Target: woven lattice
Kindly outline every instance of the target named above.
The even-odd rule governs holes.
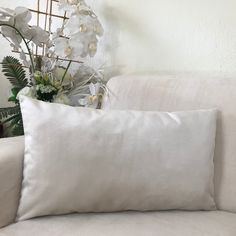
[[[58,14],[58,0],[35,0],[37,1],[36,8],[34,9],[29,9],[32,13],[36,15],[37,26],[39,26],[51,34],[52,34],[53,22],[56,22],[57,27],[55,28],[58,28],[58,26],[62,26],[67,18],[66,13],[63,15]],[[39,56],[45,56],[45,46],[42,48],[37,47],[36,50],[36,55]],[[68,60],[63,58],[58,58],[62,60]],[[59,22],[60,19],[60,24]]]
[[[29,9],[32,13],[33,14],[34,24],[35,24],[51,34],[55,32],[56,30],[57,29],[64,26],[65,22],[68,18],[66,12],[62,15],[60,14],[58,10],[58,6],[59,0],[35,0],[35,7],[31,9]],[[47,54],[45,49],[46,47],[44,44],[43,47],[37,47],[33,50],[34,54],[34,56],[46,56],[50,58],[51,57]],[[83,63],[77,60],[71,60],[66,58],[62,58],[56,57],[57,58],[53,58],[63,61],[68,61],[72,62],[81,63]],[[17,51],[13,50],[14,53],[19,53],[21,52]],[[29,53],[25,52],[26,56]],[[59,37],[64,37],[63,35]]]

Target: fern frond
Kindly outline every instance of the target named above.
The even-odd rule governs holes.
[[[5,108],[0,108],[0,120],[3,120],[9,117],[9,116],[13,116],[20,113],[21,111],[20,112],[20,107],[18,104],[17,106]]]
[[[2,64],[2,71],[7,78],[13,86],[21,89],[27,86],[28,85],[28,81],[26,77],[26,73],[22,65],[19,61],[19,60],[11,56],[8,56],[4,58]]]
[[[2,108],[0,108],[0,119],[3,124],[8,124],[10,125],[6,125],[6,129],[10,130],[9,131],[8,133],[13,135],[16,136],[23,135],[24,133],[23,123],[21,111],[19,105],[18,105],[14,107]]]
[[[18,119],[20,114],[16,114],[12,116],[10,116],[10,117],[3,120],[2,123],[4,124],[12,121],[16,119]]]

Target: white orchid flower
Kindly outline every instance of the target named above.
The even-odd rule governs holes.
[[[80,0],[60,0],[59,2],[62,4],[73,5],[77,5],[82,1]]]
[[[81,0],[59,0],[59,10],[67,11],[71,12],[76,10],[77,9],[77,5],[80,4]]]
[[[13,23],[20,26],[21,25],[27,23],[31,20],[32,16],[30,11],[27,8],[23,7],[16,7],[15,10],[13,10],[6,8],[0,8],[0,20],[7,21],[12,24]],[[18,28],[17,26],[16,28]]]
[[[22,7],[18,7],[15,9],[15,13],[13,17],[14,19],[16,28],[22,31],[23,34],[25,31],[26,29],[27,31],[29,27],[28,24],[32,18],[32,15],[28,8]]]
[[[29,29],[30,29],[28,24],[31,19],[32,16],[30,11],[26,8],[22,7],[17,7],[13,12],[12,10],[5,8],[1,8],[0,11],[0,16],[1,20],[5,23],[15,27],[16,29],[20,31],[23,36],[24,36]],[[7,26],[2,26],[1,29],[2,34],[6,37],[10,38],[10,39],[13,43],[15,48],[19,48],[22,41],[22,39],[19,34],[18,35],[14,29]]]
[[[54,40],[55,46],[55,54],[60,57],[65,58],[77,60],[79,60],[79,59],[83,53],[83,44],[78,41],[77,38],[73,37],[69,39],[60,37]]]
[[[80,16],[76,15],[74,15],[70,17],[67,21],[65,25],[64,30],[65,35],[66,35],[70,36],[78,33],[79,31],[80,33]]]
[[[62,6],[71,8],[76,9],[70,16],[68,20],[67,20],[61,33],[69,39],[59,39],[61,38],[55,40],[55,53],[60,55],[62,57],[66,57],[66,58],[78,60],[80,58],[84,58],[88,56],[92,57],[96,55],[97,49],[98,37],[101,37],[103,35],[104,31],[102,26],[98,19],[89,7],[84,0],[60,0],[60,6]]]
[[[79,98],[79,103],[80,105],[85,107],[96,108],[98,107],[99,99],[99,91],[100,93],[101,84],[99,83],[93,84],[95,83],[91,83],[90,82],[89,87],[90,94],[86,95],[84,98],[80,99]]]
[[[86,34],[79,32],[71,37],[70,39],[60,39],[55,41],[55,53],[61,55],[62,55],[67,58],[72,59],[78,60],[80,58],[84,58],[89,55],[91,57],[92,57],[96,54],[97,50],[97,46],[98,40],[94,34],[90,33]]]
[[[55,50],[55,54],[60,57],[65,58],[71,56],[72,52],[72,50],[69,44],[69,39],[60,37],[59,37],[55,39],[54,38]]]
[[[98,36],[102,36],[104,32],[103,28],[97,17],[85,16],[81,17],[80,18],[80,31],[83,32],[87,33],[89,32],[94,34]]]
[[[16,50],[18,50],[20,47],[20,45],[22,41],[22,37],[18,34],[15,33],[17,32],[13,29],[6,26],[2,26],[1,29],[1,33],[2,33],[4,37],[6,37],[10,39],[12,43],[10,46],[11,46]]]
[[[84,46],[83,51],[82,57],[86,57],[88,54],[90,57],[94,57],[97,51],[97,46],[98,40],[95,35],[91,33],[87,34],[81,34],[81,32],[78,36],[78,37],[83,45]]]
[[[44,30],[40,27],[36,26],[32,26],[25,34],[25,37],[33,42],[36,46],[40,46],[42,47],[45,42],[46,44],[49,40],[49,33]]]
[[[65,30],[64,28],[65,35],[76,39],[76,41],[81,43],[82,45],[83,43],[83,51],[81,55],[80,56],[85,58],[88,54],[91,58],[92,57],[96,54],[97,50],[98,36],[102,36],[104,32],[103,28],[101,24],[98,20],[99,19],[89,16],[90,15],[85,16],[73,15],[67,22],[65,25]]]
[[[87,16],[74,15],[72,16],[71,16],[69,20],[66,22],[64,31],[66,35],[68,35],[70,36],[78,33],[79,32],[83,33],[88,34],[88,33],[93,34],[97,36],[102,36],[104,32],[103,28],[97,17],[93,17],[86,15]]]
[[[85,0],[59,0],[59,9],[61,9],[66,10],[64,11],[70,10],[73,8],[71,7],[76,7],[76,8],[80,6],[81,5],[85,5],[87,4],[83,1]]]
[[[29,23],[32,17],[32,15],[30,11],[26,8],[24,7],[16,7],[14,11],[4,8],[2,8],[5,13],[6,17],[8,20],[8,24],[15,27],[16,28],[24,35],[25,32],[28,31],[29,27],[28,23]]]

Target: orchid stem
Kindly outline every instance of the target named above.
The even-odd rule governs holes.
[[[28,44],[25,39],[21,32],[15,27],[11,25],[7,24],[0,24],[0,26],[4,26],[9,27],[13,29],[19,34],[23,41],[26,46],[27,50],[29,54],[30,59],[32,68],[32,72],[34,75],[35,70],[33,58]]]
[[[61,86],[63,82],[67,73],[72,62],[70,59],[70,62],[69,62],[64,74],[61,81]]]

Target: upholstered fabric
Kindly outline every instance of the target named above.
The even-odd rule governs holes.
[[[236,79],[228,79],[210,78],[187,76],[154,76],[126,76],[114,78],[110,81],[108,86],[110,91],[109,97],[106,97],[103,104],[103,109],[127,109],[148,110],[173,111],[195,109],[205,109],[214,107],[218,108],[221,112],[217,127],[215,162],[215,192],[217,205],[219,209],[227,210],[236,212],[236,144]]]
[[[21,189],[22,173],[23,162],[24,150],[24,137],[16,137],[18,138],[0,139],[0,228],[10,223],[14,222],[18,206],[20,190]]]
[[[170,113],[158,112],[124,111],[106,111],[82,108],[78,108],[57,104],[50,104],[25,97],[21,97],[21,107],[24,124],[25,138],[24,176],[20,204],[18,214],[19,220],[23,220],[38,216],[63,214],[75,212],[110,212],[130,210],[167,210],[174,209],[197,210],[211,210],[216,208],[213,197],[213,175],[214,171],[213,158],[214,154],[217,110],[206,110]]]
[[[236,214],[224,212],[214,211],[212,212],[158,212],[140,213],[136,212],[120,213],[90,214],[80,214],[52,217],[44,217],[21,222],[9,226],[0,230],[0,236],[186,236],[236,236]]]

